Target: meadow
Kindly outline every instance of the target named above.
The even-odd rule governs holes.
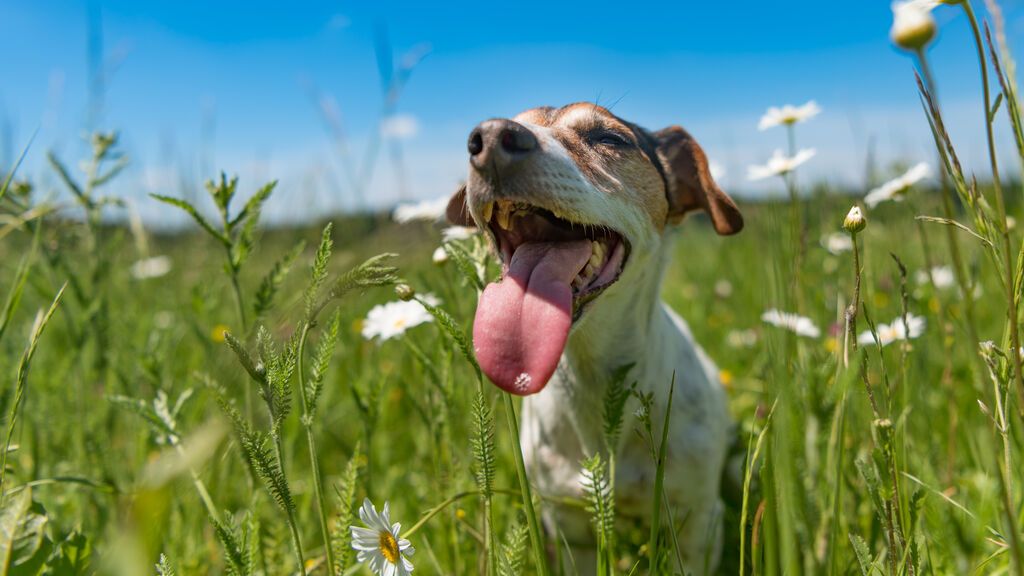
[[[264,226],[259,218],[268,206],[298,197],[296,191],[214,174],[199,209],[173,195],[145,199],[193,218],[187,229],[155,231],[128,217],[122,199],[106,193],[125,165],[116,133],[96,133],[88,159],[49,157],[64,202],[12,170],[0,189],[0,410],[5,422],[0,491],[0,574],[370,574],[351,545],[365,499],[400,525],[392,554],[406,538],[416,553],[403,549],[419,574],[558,574],[567,550],[559,534],[536,526],[546,501],[524,486],[515,430],[517,401],[486,382],[475,365],[469,338],[478,289],[498,273],[481,235],[447,227],[427,203],[397,219],[391,214],[340,215],[302,226]],[[726,542],[719,574],[1024,574],[1024,386],[1018,329],[1024,273],[1024,132],[1008,47],[976,29],[985,89],[979,96],[978,122],[1010,124],[1019,164],[962,166],[943,125],[920,34],[902,38],[921,72],[922,122],[931,123],[937,146],[930,173],[900,159],[880,163],[869,177],[875,185],[891,182],[865,203],[865,190],[837,189],[799,179],[799,126],[814,115],[780,111],[774,123],[789,154],[762,170],[789,198],[739,202],[748,225],[737,237],[719,238],[702,215],[688,218],[676,233],[676,252],[661,292],[719,366],[737,428],[731,463],[724,485]],[[671,532],[617,522],[608,453],[589,461],[585,498],[567,503],[591,510],[606,574],[679,574]],[[604,400],[608,434],[642,434],[657,458],[663,420],[623,383]],[[624,411],[640,413],[641,429],[614,430]],[[667,525],[677,519],[654,495],[652,507]],[[997,175],[978,183],[975,170]]]

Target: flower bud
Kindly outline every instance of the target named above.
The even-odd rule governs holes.
[[[446,251],[443,246],[438,248],[433,252],[432,259],[433,263],[440,266],[444,264],[448,261],[449,257]]]
[[[866,226],[866,219],[858,206],[853,206],[848,213],[843,222],[843,228],[848,232],[852,234],[856,234],[862,231]]]
[[[891,40],[899,47],[909,51],[919,51],[929,44],[936,34],[936,24],[931,14],[931,9],[935,3],[919,0],[910,0],[908,1],[898,1],[892,5],[893,15],[893,23],[890,33]]]
[[[413,299],[415,295],[415,289],[407,284],[399,284],[395,286],[395,293],[401,300],[405,301],[409,301]]]

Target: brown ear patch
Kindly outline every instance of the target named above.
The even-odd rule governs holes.
[[[668,184],[669,222],[680,222],[685,214],[694,210],[703,210],[708,214],[717,233],[721,235],[732,235],[742,230],[744,223],[741,213],[732,199],[718,187],[711,175],[705,153],[689,133],[679,126],[671,126],[653,134],[658,142],[658,153],[665,165]]]
[[[450,224],[460,226],[475,227],[476,225],[469,211],[466,196],[466,185],[462,184],[449,200],[446,210],[446,217]]]

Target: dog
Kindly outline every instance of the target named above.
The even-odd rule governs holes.
[[[475,126],[468,139],[469,177],[448,203],[447,216],[452,223],[477,227],[486,235],[502,266],[502,280],[488,285],[480,295],[473,330],[473,345],[481,368],[498,387],[522,397],[521,441],[529,479],[543,496],[580,498],[583,494],[581,461],[603,450],[602,411],[604,393],[617,370],[629,367],[627,377],[644,394],[652,394],[654,430],[660,432],[673,377],[675,381],[663,486],[687,573],[704,575],[716,569],[722,545],[720,484],[732,424],[717,368],[694,339],[685,321],[660,301],[659,290],[673,247],[673,232],[689,212],[705,211],[718,235],[733,235],[744,227],[740,210],[713,180],[704,151],[687,131],[675,125],[653,133],[619,118],[603,107],[586,102],[564,106],[532,108],[510,119],[492,119]],[[649,518],[656,468],[649,447],[633,432],[637,416],[628,409],[616,455],[616,505],[619,518]],[[543,521],[550,533],[565,537],[579,573],[593,573],[594,537],[589,515],[580,508],[545,506]],[[698,246],[684,252],[700,258]]]

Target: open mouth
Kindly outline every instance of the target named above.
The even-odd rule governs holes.
[[[629,254],[629,244],[621,234],[608,227],[574,222],[544,208],[524,202],[500,200],[483,205],[480,213],[494,242],[502,262],[502,275],[500,281],[489,284],[481,294],[474,324],[474,346],[481,368],[495,384],[509,392],[524,395],[541,391],[556,369],[573,324],[583,313],[588,303],[596,298],[619,278]]]
[[[502,276],[506,275],[517,249],[524,244],[535,243],[553,244],[586,241],[590,243],[590,255],[581,269],[577,271],[570,284],[572,292],[572,321],[578,321],[586,305],[619,279],[629,254],[629,244],[621,234],[606,226],[575,223],[559,216],[547,209],[521,201],[502,200],[487,204],[482,211],[490,232],[493,236],[502,264]]]

